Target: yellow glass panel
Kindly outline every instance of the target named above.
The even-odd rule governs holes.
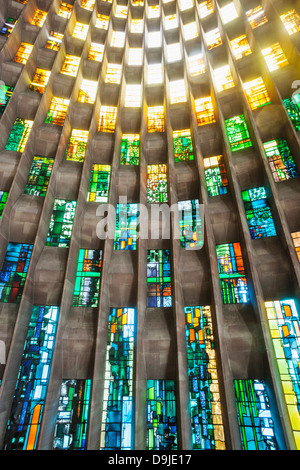
[[[51,72],[40,68],[37,68],[34,76],[30,86],[31,89],[38,92],[43,93],[46,86],[48,82]]]
[[[88,103],[93,104],[95,101],[97,90],[97,88],[98,82],[84,79],[82,82],[81,87],[79,91],[78,101],[84,103]]]
[[[130,26],[130,31],[133,33],[143,33],[144,26],[144,22],[143,19],[131,19]]]
[[[92,42],[89,50],[88,57],[89,60],[93,60],[97,62],[102,62],[104,49],[104,45],[102,44]]]
[[[95,0],[81,0],[81,7],[90,11],[92,11],[94,7],[95,3]]]
[[[113,31],[111,43],[111,47],[121,48],[124,46],[125,40],[125,32],[121,31]]]
[[[99,119],[98,130],[102,132],[114,132],[115,130],[117,113],[117,109],[116,107],[108,106],[101,106],[100,111]]]
[[[192,22],[183,26],[183,31],[184,37],[186,41],[196,38],[199,34],[196,22]]]
[[[73,7],[73,5],[63,2],[61,5],[60,9],[58,13],[59,16],[64,18],[69,19],[71,15]]]
[[[121,80],[122,65],[118,64],[109,64],[108,63],[106,72],[105,81],[106,83],[110,83],[119,84]]]
[[[162,83],[163,79],[163,75],[162,64],[149,64],[147,70],[147,80],[148,84],[158,84]]]
[[[34,16],[31,21],[31,24],[40,27],[42,27],[45,21],[47,16],[47,12],[39,9],[37,9]]]
[[[207,95],[207,97],[200,98],[196,100],[195,101],[196,114],[198,125],[204,125],[212,123],[216,122],[215,121],[214,111],[211,97]]]
[[[263,82],[262,76],[257,78],[243,84],[243,86],[248,103],[252,110],[254,110],[270,102],[270,98]]]
[[[70,55],[66,55],[66,57],[63,65],[61,71],[62,74],[70,75],[71,76],[76,76],[78,69],[80,61],[80,57]]]
[[[188,66],[191,77],[194,77],[199,75],[205,73],[205,65],[204,60],[202,55],[195,55],[188,58]]]
[[[280,16],[282,22],[283,22],[284,26],[288,32],[289,35],[292,35],[299,31],[300,31],[300,17],[298,13],[293,9],[281,15]]]
[[[33,46],[34,45],[24,42],[22,42],[18,50],[14,59],[14,61],[25,65],[31,53]]]
[[[110,17],[105,15],[97,13],[95,25],[96,28],[103,29],[108,29],[109,18]]]
[[[75,25],[72,36],[79,39],[84,40],[86,39],[89,27],[89,25],[78,22]]]
[[[149,107],[148,110],[148,131],[149,133],[156,132],[164,132],[164,107],[162,106],[155,106],[153,107]]]
[[[205,36],[206,41],[208,50],[210,50],[222,44],[222,40],[219,29],[217,28],[214,29],[206,33]]]
[[[249,43],[248,43],[246,35],[242,35],[230,41],[230,43],[235,59],[238,60],[252,53]]]
[[[223,91],[230,88],[234,87],[234,83],[231,74],[229,65],[225,65],[227,66],[224,66],[214,70],[214,72],[213,72],[217,90],[219,92]]]
[[[175,104],[183,102],[186,102],[187,99],[185,85],[184,80],[175,80],[177,81],[170,82],[170,102],[171,104]]]
[[[274,71],[286,65],[288,65],[288,62],[286,57],[279,43],[276,43],[266,48],[261,51],[266,61],[269,71]]]
[[[211,0],[207,0],[207,1],[202,2],[198,5],[200,18],[204,18],[209,15],[213,13],[214,9],[213,8],[212,2]]]

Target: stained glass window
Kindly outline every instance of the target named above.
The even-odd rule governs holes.
[[[234,83],[231,73],[229,65],[225,65],[217,69],[214,69],[213,74],[217,92],[221,92],[231,88],[235,86]]]
[[[172,63],[181,60],[182,56],[181,46],[180,43],[171,43],[173,44],[168,44],[166,47],[166,54],[167,62]]]
[[[13,86],[9,86],[4,84],[0,82],[0,118],[4,112],[7,105],[12,95],[14,88]]]
[[[122,65],[120,64],[114,64],[108,63],[105,77],[105,81],[106,83],[110,83],[119,84],[121,80],[122,70]]]
[[[32,245],[28,244],[10,242],[8,245],[4,261],[0,273],[0,301],[10,303],[18,303],[20,302],[27,274],[32,253]]]
[[[215,344],[210,307],[208,306],[192,306],[184,308],[186,325],[185,330],[188,366],[190,411],[191,415],[192,435],[192,450],[209,450],[213,449],[220,450],[225,450],[225,441],[219,387],[219,383],[216,358]]]
[[[98,129],[99,132],[107,132],[112,133],[115,131],[117,115],[117,107],[109,106],[101,106],[100,111]]]
[[[128,65],[131,66],[141,66],[143,63],[143,49],[141,48],[129,48],[128,55]]]
[[[205,34],[205,38],[207,45],[207,49],[210,50],[222,44],[222,40],[219,29],[217,28],[214,29],[210,31]]]
[[[188,59],[188,67],[191,77],[194,77],[205,73],[205,65],[203,56],[200,54],[196,54],[198,55],[191,55]]]
[[[183,26],[183,32],[185,40],[186,41],[191,40],[197,37],[198,37],[199,34],[197,25],[195,21],[184,25]]]
[[[50,106],[45,122],[48,123],[55,125],[63,126],[67,112],[70,101],[71,100],[67,99],[53,96],[51,101]]]
[[[185,84],[184,80],[177,80],[175,81],[171,81],[169,85],[170,85],[170,102],[171,104],[175,104],[183,102],[186,102],[187,99],[186,92]]]
[[[74,291],[73,302],[73,306],[78,307],[78,306],[89,307],[97,307],[99,298],[99,294],[102,260],[102,250],[96,249],[80,249],[79,251],[77,269]]]
[[[63,2],[60,7],[60,9],[58,13],[59,16],[64,18],[69,19],[71,15],[73,7],[73,5]]]
[[[121,18],[127,18],[128,7],[127,6],[119,5],[117,3],[116,7],[115,16]]]
[[[298,259],[300,263],[300,232],[292,232],[291,235],[293,242],[298,258]]]
[[[69,247],[72,231],[75,214],[76,206],[76,201],[69,201],[62,199],[55,199],[53,210],[50,221],[49,228],[46,243],[47,246]]]
[[[83,162],[85,158],[87,144],[89,133],[90,132],[78,129],[72,129],[72,131],[69,142],[66,152],[66,160],[70,160],[79,162]]]
[[[42,27],[45,21],[47,16],[47,12],[43,11],[39,9],[37,9],[34,15],[34,16],[31,21],[31,24],[40,27]]]
[[[75,25],[72,36],[75,38],[83,40],[85,40],[87,36],[89,25],[78,22]]]
[[[60,73],[68,75],[73,76],[75,77],[77,73],[80,61],[80,57],[75,56],[67,54]]]
[[[26,186],[25,185],[24,193],[36,196],[40,196],[44,197],[46,194],[54,162],[53,158],[37,156],[34,156],[32,164],[30,170]]]
[[[147,450],[166,450],[168,451],[177,450],[177,423],[176,410],[175,387],[175,382],[171,380],[147,380],[147,436],[146,440],[147,446]]]
[[[164,17],[164,29],[166,30],[170,30],[178,27],[178,18],[176,14],[176,13]]]
[[[139,134],[122,134],[121,148],[120,165],[138,165],[140,157],[140,141]]]
[[[117,204],[116,217],[116,230],[114,244],[114,250],[136,250],[137,233],[138,217],[139,212],[138,209],[138,204],[134,203],[127,204]]]
[[[296,177],[298,176],[298,172],[292,155],[285,139],[280,138],[278,139],[263,143],[264,151],[270,167],[274,181],[277,182]]]
[[[207,95],[207,97],[200,98],[196,100],[195,99],[195,104],[196,114],[198,126],[214,123],[215,122],[215,118],[213,106],[211,97]]]
[[[217,259],[220,282],[223,301],[224,304],[246,303],[249,301],[248,288],[245,272],[241,248],[239,241],[234,243],[229,243],[218,245],[216,247]]]
[[[279,43],[276,43],[266,48],[261,51],[265,59],[268,68],[271,72],[276,70],[286,65],[288,65],[288,62],[286,57]]]
[[[194,160],[193,147],[191,133],[190,129],[185,129],[183,130],[173,131],[173,139],[174,153],[175,163],[183,160]]]
[[[59,307],[53,306],[33,306],[32,312],[24,348],[12,405],[6,433],[4,441],[4,450],[36,450],[41,422],[43,415],[51,368],[54,349],[59,312]]]
[[[24,42],[22,42],[18,50],[14,59],[14,61],[25,65],[31,53],[33,46],[34,45]]]
[[[53,450],[86,450],[87,440],[87,432],[90,406],[91,386],[91,379],[68,379],[62,381],[57,418],[56,421],[53,445]]]
[[[13,128],[9,136],[5,149],[11,151],[23,152],[27,143],[29,136],[33,123],[33,121],[20,118],[16,118]]]
[[[258,187],[243,191],[242,192],[242,198],[244,203],[247,220],[252,240],[254,239],[271,236],[276,236],[276,231],[271,211],[267,201],[267,196],[266,191],[264,187]]]
[[[62,42],[63,38],[63,34],[55,31],[51,31],[47,42],[45,46],[45,48],[55,51],[58,51]]]
[[[130,32],[135,34],[139,34],[143,33],[144,24],[143,19],[137,19],[131,18],[130,27]]]
[[[213,13],[214,9],[213,7],[212,0],[207,0],[203,2],[202,2],[199,4],[198,4],[200,19],[204,18],[212,13]]]
[[[167,183],[167,166],[164,164],[159,164],[157,165],[148,165],[147,170],[147,202],[152,203],[168,202]]]
[[[101,29],[108,29],[109,18],[110,17],[105,15],[97,13],[95,27]]]
[[[171,256],[169,250],[148,250],[147,255],[147,307],[172,307],[171,286]]]
[[[268,20],[264,13],[264,11],[261,5],[247,11],[246,12],[247,17],[252,29],[254,29],[266,23]]]
[[[283,100],[284,105],[287,112],[294,128],[296,131],[300,131],[300,94],[296,94],[298,95],[294,95],[290,98],[287,98]]]
[[[250,46],[247,39],[246,35],[242,35],[230,41],[230,43],[235,59],[238,60],[252,53]]]
[[[97,90],[98,82],[96,81],[87,80],[83,79],[82,82],[79,92],[78,99],[79,102],[93,104],[95,101]]]
[[[187,248],[193,248],[202,247],[203,243],[203,230],[201,217],[199,199],[194,199],[192,200],[178,201],[178,208],[180,215],[180,242],[182,247]]]
[[[14,28],[17,21],[16,19],[9,17],[7,18],[6,19],[4,24],[1,28],[0,31],[0,35],[2,36],[9,37]]]
[[[135,320],[136,313],[134,308],[112,308],[109,316],[108,325],[108,338],[106,350],[106,359],[105,363],[106,367],[105,378],[100,448],[108,450],[133,450],[133,444],[134,407],[133,388],[134,354],[136,329]]]
[[[40,93],[43,94],[51,73],[51,71],[45,70],[40,68],[36,68],[35,74],[32,81],[29,88]]]
[[[300,396],[300,382],[299,373],[300,351],[300,320],[295,301],[292,299],[278,300],[265,302],[265,304],[270,332],[273,344],[284,394],[297,449],[300,450],[300,414],[299,410]]]
[[[267,104],[271,102],[270,98],[263,81],[262,76],[252,80],[248,82],[243,83],[243,86],[247,100],[251,109],[254,110]]]
[[[95,3],[95,0],[81,0],[81,7],[90,11],[92,11],[94,7]]]
[[[281,21],[283,22],[284,26],[288,32],[289,35],[292,35],[299,31],[300,31],[300,17],[298,13],[293,9],[281,15],[280,16]]]
[[[241,380],[234,380],[234,386],[240,431],[243,450],[278,450],[278,446],[276,438],[270,405],[266,385],[263,380],[251,379],[245,379]]]
[[[99,43],[92,42],[89,50],[88,57],[89,60],[93,60],[98,62],[102,62],[104,50],[104,45]]]
[[[162,106],[156,106],[152,107],[148,107],[148,131],[149,133],[156,132],[164,132],[164,107]]]
[[[244,149],[253,145],[250,139],[250,135],[247,126],[246,121],[243,115],[239,115],[225,120],[225,124],[228,137],[231,148],[232,151],[236,151]]]
[[[220,195],[227,194],[228,190],[228,180],[227,178],[223,155],[219,155],[217,156],[208,157],[203,159],[204,165],[205,177],[209,196],[216,196]]]
[[[93,164],[91,174],[88,193],[87,197],[87,201],[102,202],[108,202],[109,190],[111,170],[111,166],[109,165],[97,164]]]
[[[8,192],[6,191],[1,191],[0,189],[0,219],[3,212],[7,199],[8,195]]]

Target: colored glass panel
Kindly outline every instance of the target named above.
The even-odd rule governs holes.
[[[29,136],[33,123],[33,121],[20,118],[16,118],[13,128],[9,136],[5,149],[11,151],[23,152],[27,143]]]
[[[231,73],[229,64],[216,69],[214,69],[213,73],[217,92],[221,92],[231,88],[235,86],[234,83]]]
[[[249,133],[245,119],[243,115],[239,115],[225,120],[225,124],[228,137],[231,148],[232,151],[236,151],[244,149],[248,147],[252,146]]]
[[[99,43],[96,43],[92,42],[89,50],[88,57],[89,60],[93,60],[98,62],[102,62],[104,50],[104,45]]]
[[[4,84],[0,82],[0,117],[4,112],[7,105],[12,95],[14,88],[13,86],[4,85]]]
[[[56,333],[59,314],[59,308],[55,306],[33,306],[29,326],[25,343],[11,410],[4,442],[4,450],[32,450],[36,449],[45,403],[48,386],[55,343]]]
[[[18,50],[14,59],[15,62],[23,64],[27,64],[26,63],[32,51],[33,47],[33,45],[28,43],[22,42]]]
[[[14,28],[17,21],[16,19],[9,17],[7,17],[3,25],[0,30],[0,35],[2,36],[9,37]]]
[[[32,81],[29,88],[40,93],[43,94],[46,86],[48,82],[51,72],[40,68],[36,68],[35,74]]]
[[[228,190],[228,181],[225,168],[224,159],[222,155],[217,155],[219,156],[208,157],[204,159],[205,177],[207,186],[208,193],[209,197],[227,194]]]
[[[174,153],[175,163],[183,160],[192,160],[194,159],[192,139],[191,136],[191,131],[188,129],[183,130],[173,131],[173,139]]]
[[[293,242],[298,258],[298,259],[300,263],[300,232],[292,232],[291,235]]]
[[[147,307],[172,307],[171,284],[171,258],[169,250],[148,250],[147,255]]]
[[[164,132],[164,107],[162,106],[155,106],[153,107],[149,107],[148,110],[148,131],[149,133],[156,132]]]
[[[140,157],[140,143],[139,134],[122,134],[121,148],[120,165],[138,165]]]
[[[262,76],[252,80],[248,82],[243,83],[243,86],[247,100],[251,109],[254,110],[265,105],[271,103],[270,98],[263,82]]]
[[[49,38],[45,46],[45,48],[55,51],[58,51],[62,42],[63,38],[64,37],[62,33],[59,33],[55,31],[51,31],[49,37]]]
[[[275,182],[283,181],[288,179],[298,177],[298,172],[294,160],[289,148],[286,140],[280,138],[275,140],[270,141],[263,144],[265,154],[269,164],[272,174],[273,178]]]
[[[242,198],[244,203],[247,220],[252,240],[254,239],[276,235],[276,231],[272,215],[271,210],[267,202],[267,196],[266,191],[264,187],[259,187],[257,188],[253,188],[248,190],[242,191]]]
[[[3,212],[7,199],[8,195],[8,192],[6,191],[1,191],[0,189],[0,219]]]
[[[242,35],[230,41],[230,45],[232,49],[235,59],[238,60],[252,53],[250,46],[247,39],[246,35]]]
[[[43,11],[39,9],[37,9],[34,15],[34,16],[31,21],[31,24],[40,27],[42,27],[45,21],[47,16],[47,12]]]
[[[29,174],[27,183],[24,190],[24,193],[36,196],[40,196],[45,197],[50,178],[54,162],[53,158],[34,156],[33,160]]]
[[[264,13],[264,11],[261,5],[258,5],[258,6],[254,8],[247,11],[246,12],[247,17],[252,29],[254,29],[265,24],[268,20]]]
[[[133,390],[134,356],[136,327],[135,320],[136,313],[134,308],[112,308],[108,320],[108,339],[106,348],[105,373],[104,394],[100,448],[107,450],[132,450],[134,437],[133,431],[134,421],[134,395]]]
[[[97,202],[108,202],[109,190],[111,170],[111,165],[93,164],[91,174],[88,193],[87,200]]]
[[[178,201],[178,208],[180,215],[180,242],[182,247],[187,248],[195,248],[203,246],[203,232],[199,200],[195,198],[194,200]]]
[[[53,444],[53,450],[86,450],[87,440],[87,431],[89,416],[91,388],[91,379],[69,379],[62,381],[61,390],[59,401],[58,413],[55,428],[55,432]]]
[[[138,215],[139,215],[138,204],[130,203],[132,204],[117,204],[116,219],[116,227],[114,245],[114,250],[136,250],[137,235]]]
[[[288,65],[288,62],[286,57],[279,43],[276,43],[266,48],[261,51],[263,56],[265,59],[268,68],[270,72],[274,71],[284,66]]]
[[[80,59],[80,57],[67,54],[60,73],[76,77],[77,72],[79,67]]]
[[[51,101],[50,106],[45,122],[48,123],[55,125],[63,126],[64,122],[67,112],[70,101],[70,100],[62,98],[57,97],[53,97]]]
[[[147,380],[147,404],[147,439],[146,437],[147,450],[166,450],[168,451],[177,450],[177,421],[176,412],[175,389],[175,383],[171,380]]]
[[[88,141],[89,131],[86,131],[78,129],[72,129],[72,131],[66,152],[65,156],[67,160],[79,162],[83,162],[85,158],[87,143]]]
[[[297,450],[300,449],[300,379],[299,371],[300,355],[300,322],[299,313],[294,299],[287,299],[285,300],[278,300],[265,302],[265,304],[270,332],[273,344],[279,372],[291,425],[294,436]]]
[[[64,18],[69,19],[71,15],[73,7],[73,5],[63,2],[62,3],[59,10],[58,14],[59,16]]]
[[[61,199],[55,199],[53,210],[50,221],[49,228],[46,243],[47,246],[69,247],[72,231],[75,214],[76,207],[77,201],[69,201]]]
[[[19,303],[22,295],[32,253],[32,249],[33,245],[10,242],[8,245],[6,253],[0,273],[0,301],[10,303]]]
[[[112,133],[115,131],[117,115],[117,107],[107,106],[101,106],[100,111],[98,129],[99,132],[107,132]]]
[[[300,131],[300,94],[296,94],[298,95],[294,95],[290,98],[287,98],[283,100],[284,105],[287,112],[294,128],[296,131]]]
[[[200,98],[196,100],[195,99],[195,104],[196,114],[198,126],[210,124],[215,122],[215,118],[213,106],[211,97],[207,95],[207,97]]]
[[[266,385],[264,381],[255,379],[234,380],[234,386],[240,431],[243,450],[278,450],[278,446],[275,433],[273,419]]]
[[[281,15],[280,16],[281,21],[283,22],[284,26],[288,32],[289,35],[292,35],[299,31],[300,31],[300,17],[298,13],[293,9]]]
[[[102,250],[81,249],[79,250],[77,270],[74,289],[73,306],[78,307],[78,306],[89,307],[97,307],[99,299],[99,293],[102,262]]]
[[[213,331],[210,306],[191,306],[184,308],[186,324],[185,331],[187,351],[189,386],[189,395],[191,419],[192,431],[192,450],[225,450],[225,441],[219,387],[219,383],[216,359],[215,343]]]
[[[218,245],[216,247],[217,260],[223,303],[226,304],[247,303],[249,299],[248,287],[245,272],[241,248],[240,243],[236,242],[234,243],[229,243]]]
[[[157,165],[148,165],[147,170],[147,202],[152,203],[167,202],[168,198],[167,189],[167,168],[165,164],[161,164]]]

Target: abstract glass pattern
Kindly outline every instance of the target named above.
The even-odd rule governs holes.
[[[239,36],[236,38],[230,41],[230,45],[232,49],[235,59],[238,60],[252,53],[250,46],[247,39],[246,35],[242,34],[244,35]]]
[[[20,63],[24,65],[27,61],[32,51],[33,47],[33,45],[25,42],[21,42],[21,44],[18,50],[14,59],[15,62]]]
[[[0,35],[5,37],[9,37],[14,28],[17,21],[16,19],[9,17],[7,17],[3,25],[0,30]]]
[[[43,94],[46,86],[48,82],[51,72],[40,68],[36,68],[35,74],[32,81],[29,88],[40,93]]]
[[[177,421],[176,412],[175,389],[175,383],[171,380],[147,380],[147,435],[146,440],[147,450],[166,450],[168,451],[177,450]]]
[[[299,262],[300,262],[300,231],[291,233],[292,240],[296,251]]]
[[[248,103],[251,109],[254,110],[267,104],[271,102],[270,98],[263,81],[262,76],[252,80],[248,82],[243,83],[243,86]]]
[[[104,45],[99,43],[92,42],[89,50],[88,57],[89,60],[93,60],[98,62],[102,62],[104,50]]]
[[[87,440],[87,431],[89,416],[91,388],[91,379],[68,379],[62,381],[60,397],[53,444],[53,450],[86,450]]]
[[[156,165],[148,165],[147,170],[147,202],[151,203],[168,202],[167,183],[167,166],[164,164],[160,164]]]
[[[102,250],[96,249],[80,249],[79,251],[76,276],[74,289],[73,306],[78,307],[97,307],[99,299],[99,293],[102,262]]]
[[[108,324],[108,339],[106,348],[105,375],[103,408],[100,447],[101,449],[110,450],[116,449],[123,450],[133,450],[134,403],[133,382],[135,345],[136,325],[135,321],[136,312],[134,308],[126,308],[112,308],[109,315]]]
[[[76,77],[77,72],[79,67],[80,61],[80,57],[67,54],[60,73]]]
[[[229,243],[218,245],[216,247],[217,260],[223,303],[226,304],[247,303],[249,299],[248,287],[246,277],[240,243],[236,242],[234,243]]]
[[[87,197],[87,201],[100,202],[108,202],[109,191],[111,171],[111,166],[103,164],[93,164],[91,173],[88,193]]]
[[[9,136],[5,149],[11,151],[23,152],[27,143],[33,123],[33,121],[20,118],[16,118],[13,128]]]
[[[127,204],[117,204],[116,217],[116,225],[114,245],[114,250],[136,250],[137,236],[138,214],[139,216],[138,204],[132,203]]]
[[[98,131],[101,132],[105,132],[114,133],[116,125],[117,113],[117,107],[107,106],[101,106],[100,111],[98,127]]]
[[[288,179],[297,177],[298,173],[293,157],[291,154],[289,147],[285,139],[280,138],[278,139],[263,143],[264,151],[272,173],[273,178],[275,182],[283,181]]]
[[[288,65],[288,62],[286,57],[279,43],[276,43],[266,48],[261,51],[263,56],[264,56],[267,66],[270,72],[274,71],[284,66]]]
[[[45,21],[47,16],[47,12],[43,11],[39,9],[37,9],[34,15],[34,16],[31,21],[31,24],[40,27],[42,27]]]
[[[298,95],[293,95],[292,97],[284,99],[283,102],[286,110],[293,126],[296,131],[300,131],[300,94],[296,94]]]
[[[7,199],[8,195],[8,192],[6,191],[1,191],[0,189],[0,219],[3,212]]]
[[[50,178],[54,162],[54,159],[52,158],[38,156],[34,156],[32,164],[30,170],[26,186],[25,185],[24,193],[36,196],[40,196],[45,197]]]
[[[45,48],[55,51],[58,51],[62,42],[63,38],[64,37],[62,33],[59,33],[55,31],[51,31],[49,37],[49,38],[45,46]]]
[[[216,69],[214,69],[213,73],[217,92],[221,92],[231,88],[235,86],[234,83],[231,73],[229,64]]]
[[[0,118],[4,112],[7,105],[12,95],[14,88],[15,87],[11,86],[5,85],[6,84],[0,82]]]
[[[194,200],[178,201],[178,208],[180,216],[180,239],[181,247],[188,248],[198,248],[203,246],[203,232],[199,200],[197,199],[192,199]]]
[[[46,243],[47,246],[69,247],[73,226],[73,224],[77,202],[75,201],[69,201],[62,199],[55,199],[53,210],[50,221],[49,228]]]
[[[185,330],[188,366],[190,407],[192,430],[192,450],[209,450],[213,449],[220,450],[225,450],[225,440],[223,424],[216,357],[215,343],[213,331],[210,306],[190,306],[184,308],[186,325]]]
[[[171,258],[170,251],[165,249],[163,250],[160,249],[156,250],[147,250],[147,307],[172,307],[171,284]]]
[[[0,273],[0,301],[10,303],[19,303],[21,299],[26,279],[30,261],[32,253],[33,245],[11,242],[9,242],[6,253]]]
[[[224,160],[223,154],[216,156],[204,158],[204,166],[205,176],[207,187],[209,197],[227,194],[228,190],[228,182]]]
[[[198,126],[210,124],[215,122],[215,118],[213,106],[211,96],[207,96],[207,97],[200,98],[196,100],[195,101],[196,116],[197,120]]]
[[[121,148],[120,163],[122,165],[138,165],[140,157],[140,141],[139,134],[122,134]]]
[[[183,130],[173,131],[173,139],[174,153],[175,163],[183,160],[194,160],[193,147],[191,133],[192,132],[188,129]]]
[[[270,332],[273,344],[282,386],[292,429],[294,436],[297,450],[300,449],[300,376],[299,372],[300,352],[300,322],[299,313],[294,299],[287,299],[285,300],[278,300],[265,302],[265,305]]]
[[[254,239],[271,236],[276,236],[276,231],[272,215],[271,210],[267,202],[267,196],[266,191],[264,187],[260,187],[254,188],[248,190],[242,191],[242,198],[244,203],[247,220],[252,240]]]
[[[243,450],[278,450],[278,446],[272,416],[266,385],[263,380],[252,379],[234,380],[234,386],[240,431]]]
[[[72,131],[66,152],[65,156],[67,161],[68,160],[80,162],[83,162],[85,158],[87,143],[88,141],[89,131],[86,131],[78,129],[72,129]]]
[[[45,122],[48,123],[55,125],[63,126],[66,115],[70,101],[70,100],[58,97],[52,97],[49,110],[46,118]]]
[[[247,126],[246,121],[243,115],[239,115],[225,120],[225,124],[228,137],[230,145],[232,151],[236,151],[244,149],[253,145],[250,139],[250,135]]]
[[[164,107],[162,106],[155,106],[153,107],[149,107],[148,110],[148,131],[149,133],[156,132],[164,132]]]
[[[246,14],[249,22],[252,28],[253,29],[254,29],[265,24],[268,20],[264,13],[264,11],[261,5],[258,5],[258,6],[254,8],[247,11]]]
[[[55,306],[38,306],[34,305],[32,309],[32,313],[26,338],[14,396],[4,442],[4,450],[36,450],[40,427],[43,414],[51,369],[52,360],[55,344],[56,333],[59,314],[59,307]]]
[[[73,5],[63,2],[62,3],[59,10],[58,14],[59,16],[64,18],[69,19],[71,15],[73,7]]]
[[[280,16],[281,21],[283,22],[284,26],[288,32],[289,35],[292,35],[299,31],[300,31],[300,17],[298,13],[293,9],[281,15]]]

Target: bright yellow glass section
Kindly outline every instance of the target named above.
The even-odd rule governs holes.
[[[104,50],[104,45],[99,43],[96,43],[92,42],[89,50],[88,57],[89,60],[93,60],[97,62],[102,62]]]
[[[209,15],[213,13],[214,11],[213,5],[211,0],[207,0],[207,1],[202,2],[199,4],[198,5],[200,18],[202,19]]]
[[[286,57],[279,43],[276,43],[266,48],[261,51],[266,61],[269,71],[274,71],[284,66],[288,65],[288,62]]]
[[[42,27],[45,21],[47,16],[47,12],[39,9],[37,9],[34,15],[34,16],[31,21],[31,24],[40,27]]]
[[[48,82],[51,72],[52,71],[45,70],[40,68],[36,68],[35,74],[32,81],[30,85],[30,87],[33,91],[37,91],[41,93],[42,94]]]
[[[172,81],[169,83],[170,89],[170,102],[171,104],[175,104],[188,101],[187,100],[186,91],[184,80],[175,80],[177,81]]]
[[[119,84],[121,80],[122,65],[120,64],[108,64],[107,67],[105,79],[105,82],[108,83]]]
[[[192,56],[188,58],[188,67],[191,77],[194,77],[205,73],[205,65],[203,56],[199,54],[195,55],[192,55]]]
[[[79,91],[78,100],[79,102],[93,104],[95,101],[97,90],[98,82],[84,79],[82,81],[81,87]]]
[[[86,39],[89,27],[89,25],[83,23],[77,22],[75,25],[72,36],[75,38],[79,39],[84,40]]]
[[[213,123],[215,122],[215,118],[213,106],[211,96],[206,96],[195,100],[195,106],[196,112],[197,122],[199,126],[208,124]]]
[[[113,31],[111,42],[111,47],[121,48],[124,46],[125,40],[125,32],[121,31]]]
[[[52,97],[49,110],[47,117],[46,122],[51,123],[55,125],[63,126],[70,100],[58,97]]]
[[[33,46],[34,45],[25,42],[21,42],[21,44],[18,50],[14,59],[14,61],[25,65],[31,53]]]
[[[238,60],[252,53],[250,46],[247,39],[246,35],[242,35],[230,41],[230,43],[235,59]]]
[[[112,133],[115,131],[117,114],[117,107],[109,106],[101,106],[100,111],[98,127],[98,131],[101,132],[108,132]]]
[[[81,0],[81,7],[90,11],[92,11],[94,7],[95,3],[95,0]]]
[[[162,64],[158,63],[159,64],[149,64],[147,68],[147,83],[150,84],[161,84],[163,80],[163,73]]]
[[[300,31],[300,17],[298,13],[293,9],[281,15],[280,16],[282,23],[283,21],[284,26],[288,32],[289,35],[292,35],[299,31]]]
[[[75,77],[77,73],[80,61],[80,57],[71,55],[66,55],[66,57],[63,65],[61,71],[62,74],[70,75]]]
[[[115,16],[119,18],[126,18],[127,16],[128,10],[127,6],[120,5],[116,5],[116,11]]]
[[[243,83],[243,86],[247,100],[251,109],[254,110],[262,106],[271,102],[267,91],[263,81],[262,76],[252,80],[248,82]]]
[[[293,242],[297,255],[299,261],[300,263],[300,232],[292,232],[291,235]]]
[[[234,84],[229,65],[226,65],[214,70],[214,73],[213,71],[216,87],[218,93],[231,88],[234,87]]]
[[[70,18],[72,12],[73,6],[73,5],[63,2],[61,5],[60,9],[58,13],[58,16],[68,19]]]
[[[131,19],[130,24],[130,32],[133,33],[138,34],[143,33],[144,26],[144,22],[143,19]]]
[[[97,13],[95,25],[96,28],[103,29],[107,30],[108,28],[109,18],[110,17],[105,15]]]
[[[247,11],[246,14],[248,18],[248,20],[252,28],[253,29],[254,29],[266,23],[268,20],[265,15],[262,6],[259,5],[259,6]]]
[[[46,48],[51,50],[58,51],[63,39],[63,34],[53,31],[51,31],[50,34],[49,38],[45,46]]]
[[[206,33],[205,36],[206,41],[208,50],[210,50],[222,44],[222,40],[219,29],[217,28],[214,29]]]
[[[183,34],[186,41],[196,38],[199,34],[196,22],[192,22],[188,24],[185,24],[183,27]]]
[[[129,50],[128,61],[128,65],[133,66],[138,66],[142,65],[143,61],[143,49],[141,48],[130,48]]]
[[[148,107],[148,131],[149,133],[158,132],[164,132],[164,107],[162,106],[155,106],[151,107]]]
[[[141,85],[126,85],[125,98],[125,107],[140,107],[141,105],[142,88]]]

